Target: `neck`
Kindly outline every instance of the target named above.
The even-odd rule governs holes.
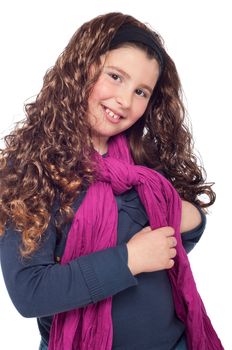
[[[108,147],[108,143],[107,145],[108,138],[102,139],[104,138],[95,137],[97,138],[93,137],[92,140],[93,140],[93,144],[94,148],[98,153],[102,155],[106,153],[107,153]]]

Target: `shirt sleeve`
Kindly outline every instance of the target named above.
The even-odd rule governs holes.
[[[206,216],[202,209],[197,206],[195,207],[199,210],[201,217],[201,223],[195,228],[189,231],[182,233],[181,236],[183,245],[187,253],[188,253],[193,249],[200,239],[205,229],[206,225]]]
[[[73,260],[65,265],[61,265],[56,262],[54,258],[54,254],[56,243],[56,235],[54,226],[50,224],[44,236],[39,249],[29,258],[22,258],[19,252],[19,248],[21,243],[21,234],[9,227],[0,241],[0,252],[1,264],[3,275],[8,292],[17,310],[25,317],[40,317],[47,316],[85,306],[91,303],[95,303],[106,298],[114,295],[121,291],[137,284],[137,279],[133,276],[128,267],[127,262],[128,257],[126,244],[122,244],[112,248],[108,248]]]

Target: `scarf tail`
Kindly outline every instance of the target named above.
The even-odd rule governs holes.
[[[224,349],[221,342],[216,333],[208,316],[202,300],[198,292],[190,267],[186,252],[182,249],[176,248],[179,253],[176,257],[175,265],[172,269],[168,271],[169,276],[172,288],[172,292],[173,296],[176,313],[179,319],[185,324],[188,347],[189,350],[222,350]],[[189,270],[188,274],[185,273],[185,270]],[[180,260],[181,259],[182,263],[180,266]]]
[[[188,346],[188,350],[224,350],[223,346],[212,325],[210,319],[207,314],[203,303],[198,293],[197,292],[195,296],[194,290],[191,296],[192,303],[194,300],[194,305],[189,306],[190,301],[186,300],[186,296],[180,295],[174,284],[172,284],[172,288],[175,308],[178,318],[185,324],[187,341]]]
[[[113,331],[111,314],[112,302],[112,298],[110,297],[101,302],[78,309],[55,315],[53,318],[52,326],[50,334],[48,350],[54,350],[112,350]]]
[[[198,292],[187,255],[183,247],[180,230],[182,202],[177,192],[166,179],[157,174],[159,181],[159,187],[163,193],[163,197],[166,202],[167,213],[165,225],[163,221],[164,216],[161,212],[161,217],[157,220],[156,214],[157,208],[146,200],[143,201],[147,212],[149,215],[150,221],[152,228],[157,228],[157,224],[161,226],[169,225],[175,228],[175,236],[177,240],[177,254],[174,266],[171,270],[168,270],[169,277],[171,284],[175,308],[178,318],[185,324],[186,328],[187,341],[189,350],[223,350],[222,344],[215,331],[207,314],[201,298]],[[161,203],[161,207],[165,208],[165,204]],[[137,192],[141,192],[139,188]],[[149,192],[153,192],[151,188]]]

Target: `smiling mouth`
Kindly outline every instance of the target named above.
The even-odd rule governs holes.
[[[116,114],[111,110],[107,107],[103,106],[104,109],[107,115],[111,118],[116,121],[122,118],[121,116]]]

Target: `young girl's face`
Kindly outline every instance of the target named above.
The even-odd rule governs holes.
[[[96,83],[89,98],[89,107],[88,114],[92,128],[92,138],[94,146],[101,154],[107,151],[107,142],[110,137],[126,130],[134,124],[144,113],[148,104],[150,97],[158,79],[159,73],[159,66],[156,60],[148,58],[147,54],[142,49],[128,46],[112,50],[102,57],[102,61],[103,65],[101,74]]]

